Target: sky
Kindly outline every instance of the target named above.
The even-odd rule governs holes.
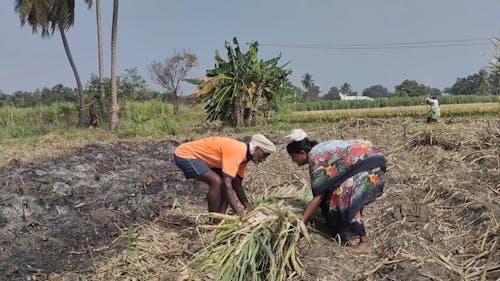
[[[190,70],[189,77],[202,76],[206,70],[214,67],[214,52],[218,49],[225,56],[224,42],[236,36],[245,51],[247,42],[256,41],[260,42],[259,55],[260,59],[269,59],[281,55],[281,62],[293,71],[289,79],[298,87],[305,72],[310,73],[324,95],[330,87],[348,82],[357,92],[376,84],[381,84],[391,90],[407,78],[441,90],[452,85],[458,77],[466,77],[486,67],[495,50],[488,38],[500,37],[500,0],[344,0],[176,0],[121,0],[119,9],[117,63],[120,74],[126,69],[136,67],[152,89],[163,90],[152,82],[148,69],[150,62],[162,60],[176,52],[184,50],[195,53],[199,59],[198,66]],[[70,87],[77,87],[63,47],[59,33],[48,39],[42,39],[39,33],[34,35],[29,26],[21,27],[19,18],[14,12],[14,0],[0,0],[0,91],[10,94],[17,90],[28,91],[61,83]],[[95,8],[87,9],[82,0],[77,0],[75,25],[66,34],[84,85],[93,73],[98,73],[97,44]],[[112,9],[112,0],[102,0],[105,72],[109,77]],[[188,94],[195,88],[184,84],[183,93]],[[431,47],[437,43],[443,47]]]

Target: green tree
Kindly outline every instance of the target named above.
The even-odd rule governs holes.
[[[305,73],[301,81],[305,89],[304,95],[304,99],[307,101],[315,101],[319,100],[320,87],[316,86],[315,84],[311,74],[309,73]]]
[[[177,114],[179,105],[178,97],[181,93],[181,82],[185,79],[187,74],[193,67],[197,65],[198,58],[195,54],[184,51],[182,52],[175,52],[172,56],[168,57],[163,61],[155,61],[151,63],[149,68],[153,81],[160,85],[169,92],[170,92],[173,99],[174,109],[174,114]]]
[[[129,100],[142,101],[146,100],[146,94],[148,90],[147,84],[145,80],[138,72],[137,68],[128,68],[130,69],[125,69],[125,73],[118,77],[117,81],[119,86],[118,93],[121,99]]]
[[[363,96],[367,96],[373,98],[377,98],[388,97],[389,95],[389,91],[383,86],[379,84],[378,85],[374,85],[370,87],[363,90],[362,95]]]
[[[346,83],[343,83],[340,89],[340,93],[345,96],[357,96],[357,92],[353,91],[352,92],[351,85],[349,83],[345,82]]]
[[[286,81],[283,85],[283,89],[286,89],[282,91],[283,94],[282,101],[288,103],[295,103],[302,102],[304,99],[303,93],[301,88],[292,84],[290,81]]]
[[[309,73],[305,73],[302,78],[301,82],[304,87],[307,93],[311,88],[312,88],[314,84],[314,80],[312,79],[312,75]]]
[[[95,103],[100,102],[101,94],[101,89],[104,90],[105,94],[106,101],[105,102],[106,104],[110,104],[111,98],[111,81],[109,77],[103,77],[101,82],[99,77],[95,74],[91,74],[90,79],[86,82],[85,86],[85,90],[88,96],[91,100],[91,103]],[[104,112],[101,108],[101,113]]]
[[[43,88],[40,93],[41,104],[49,105],[53,103],[60,102],[72,102],[76,103],[78,99],[78,92],[71,88],[66,87],[61,84],[57,84],[50,89],[48,88]]]
[[[488,74],[485,70],[480,70],[479,72],[464,78],[457,78],[456,82],[452,85],[450,93],[454,95],[473,95],[490,94],[490,86]]]
[[[341,99],[340,95],[340,91],[336,86],[332,86],[334,87],[331,87],[327,94],[326,94],[320,98],[323,100],[339,100]]]
[[[166,97],[160,93],[149,88],[145,80],[138,72],[137,68],[125,69],[125,72],[117,77],[118,91],[118,96],[120,96],[120,101],[126,100],[135,101],[143,101],[155,99],[163,99]],[[105,92],[106,104],[110,104],[111,98],[111,81],[109,77],[103,77],[101,84],[99,77],[94,74],[92,74],[85,87],[87,94],[90,98],[92,103],[98,103],[100,100],[100,84]]]
[[[24,91],[16,91],[10,96],[9,101],[10,104],[19,107],[31,107],[37,104],[39,101],[36,96],[32,95],[32,93]]]
[[[242,52],[236,38],[233,39],[234,48],[229,42],[224,43],[227,51],[227,61],[222,58],[217,50],[215,53],[216,67],[206,71],[206,77],[195,83],[199,84],[199,90],[192,94],[194,104],[205,102],[205,107],[207,114],[207,120],[213,121],[218,119],[235,127],[251,124],[258,119],[269,118],[276,109],[281,97],[286,97],[290,90],[287,77],[292,71],[284,69],[284,66],[278,66],[279,56],[266,61],[258,59],[258,43],[252,41],[247,52]]]
[[[83,89],[77,67],[72,56],[65,32],[74,24],[75,8],[75,0],[62,0],[58,1],[48,0],[15,0],[15,11],[19,14],[21,23],[23,26],[27,23],[31,26],[34,34],[41,28],[41,37],[50,37],[57,28],[59,32],[64,46],[64,48],[68,59],[74,74],[77,86],[79,98],[79,110],[78,127],[82,127],[84,115],[83,109],[84,97]],[[85,0],[90,9],[91,0]]]
[[[410,80],[406,79],[399,85],[395,86],[395,91],[392,96],[401,97],[412,97],[421,96],[440,95],[440,91],[437,89],[433,89],[430,87],[423,84],[419,84],[418,82],[414,80]]]
[[[7,105],[9,101],[9,97],[8,95],[4,93],[0,90],[0,107],[3,106]]]

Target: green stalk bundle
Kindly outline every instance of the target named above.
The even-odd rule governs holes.
[[[253,210],[242,217],[217,214],[212,214],[212,216],[223,220],[216,231],[214,239],[211,243],[196,254],[194,260],[200,272],[204,272],[208,269],[214,270],[214,280],[229,281],[237,280],[242,281],[250,280],[254,281],[267,280],[279,281],[290,280],[295,277],[302,276],[304,272],[299,252],[301,237],[305,237],[309,241],[309,234],[298,209],[285,205],[281,202],[264,202],[260,204]]]

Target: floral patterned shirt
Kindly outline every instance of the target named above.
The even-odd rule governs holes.
[[[379,154],[385,165],[385,159],[378,148],[374,146],[371,142],[362,140],[333,140],[320,143],[313,147],[309,153],[309,171],[311,179],[311,186],[314,197],[325,193],[325,189],[330,190],[338,186],[328,187],[324,186],[332,184],[336,185],[336,181],[344,176],[359,162],[366,159],[369,155]]]

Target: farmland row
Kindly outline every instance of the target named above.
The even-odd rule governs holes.
[[[348,118],[374,118],[397,117],[424,117],[429,107],[425,106],[403,106],[401,107],[367,108],[359,109],[326,110],[312,111],[297,111],[292,114],[280,115],[275,118],[279,121],[299,123],[302,122],[322,122],[335,121]],[[474,104],[452,104],[440,106],[442,117],[469,116],[494,115],[500,115],[500,103],[476,103]]]

